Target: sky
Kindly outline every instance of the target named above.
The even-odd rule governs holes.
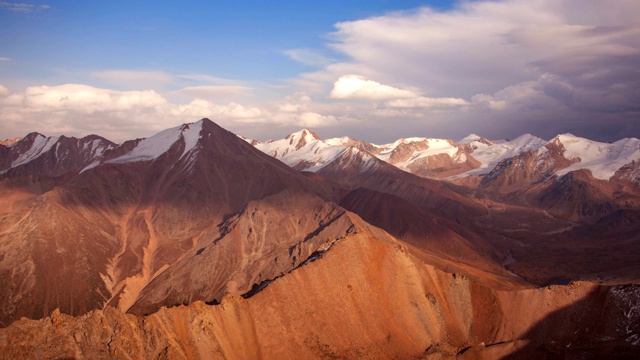
[[[565,132],[603,142],[640,136],[640,2],[636,0],[505,0],[421,1],[417,0],[289,1],[241,0],[197,1],[0,1],[0,139],[19,137],[35,131],[47,135],[83,136],[95,133],[117,142],[152,135],[164,129],[207,117],[234,133],[258,140],[277,139],[306,126],[324,138],[347,136],[376,143],[387,143],[403,137],[420,136],[458,140],[472,133],[491,139],[511,138],[528,133],[547,139]]]

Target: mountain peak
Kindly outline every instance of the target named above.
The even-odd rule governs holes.
[[[0,141],[0,145],[9,146],[10,146],[21,140],[21,138],[19,137],[14,137],[16,138],[7,139],[3,141]]]
[[[492,145],[495,143],[491,141],[476,134],[469,134],[469,135],[462,139],[456,142],[459,144],[466,144],[479,143],[487,145]]]
[[[457,143],[462,144],[470,143],[474,141],[478,141],[482,139],[484,139],[483,138],[476,134],[470,134],[458,141],[457,142]]]
[[[162,131],[148,138],[143,139],[129,152],[123,155],[107,161],[113,163],[121,163],[137,161],[145,161],[154,160],[171,149],[176,143],[182,141],[184,144],[184,148],[180,157],[184,156],[188,152],[195,148],[200,140],[203,129],[207,128],[211,131],[215,131],[218,126],[209,119],[203,119],[193,123],[185,124]]]
[[[305,128],[301,130],[290,134],[285,137],[285,139],[302,139],[302,138],[314,140],[321,140],[319,136],[315,133],[309,129]]]
[[[297,132],[291,133],[284,138],[289,141],[289,145],[295,145],[295,149],[299,149],[303,147],[312,142],[321,141],[321,139],[312,131],[306,128]]]

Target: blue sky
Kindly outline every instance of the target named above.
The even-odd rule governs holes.
[[[410,135],[460,139],[471,132],[491,138],[513,137],[527,132],[546,138],[565,132],[604,141],[640,136],[640,5],[634,0],[596,0],[394,1],[373,0],[367,1],[17,1],[0,3],[0,138],[8,138],[36,131],[49,135],[83,136],[94,132],[117,141],[150,135],[165,128],[207,116],[235,133],[259,139],[276,138],[308,126],[324,137],[347,135],[375,142],[386,142]]]
[[[315,49],[320,52],[327,52],[323,45],[335,23],[384,14],[389,11],[412,9],[425,5],[443,9],[452,6],[451,1],[396,1],[384,0],[354,1],[226,1],[64,1],[32,2],[37,8],[29,12],[3,10],[0,15],[4,37],[1,49],[3,56],[18,60],[4,76],[18,80],[32,79],[37,82],[44,77],[51,77],[50,83],[68,82],[72,74],[56,75],[55,71],[64,72],[87,71],[114,68],[199,73],[226,78],[250,81],[276,81],[309,69],[308,65],[294,61],[284,53],[288,50],[300,48]],[[337,56],[329,52],[325,56]]]

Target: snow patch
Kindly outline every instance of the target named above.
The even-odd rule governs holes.
[[[546,141],[530,134],[525,134],[513,140],[505,142],[489,145],[482,143],[477,143],[477,149],[473,151],[472,156],[482,164],[479,167],[454,177],[456,178],[473,175],[485,175],[490,173],[496,166],[499,162],[505,159],[520,155],[525,152],[530,151],[535,151],[544,148]]]
[[[42,135],[37,134],[33,141],[32,146],[17,159],[12,163],[11,167],[16,167],[29,162],[39,157],[45,153],[53,147],[58,141],[60,137],[49,137],[47,138]]]
[[[188,152],[195,148],[199,141],[201,137],[202,126],[203,122],[199,121],[192,124],[187,124],[182,133],[185,144],[185,148],[181,157],[185,155]]]
[[[564,147],[565,151],[563,155],[566,159],[575,161],[575,163],[555,173],[560,177],[572,171],[584,169],[589,170],[594,178],[605,180],[609,180],[615,173],[619,169],[633,161],[640,161],[640,140],[635,138],[626,138],[611,144],[594,141],[578,137],[571,134],[564,134],[556,137],[553,141],[557,141]]]
[[[263,152],[280,160],[290,166],[302,170],[315,172],[327,165],[341,155],[345,148],[341,146],[329,144],[319,139],[311,132],[306,129],[290,134],[284,139],[256,144],[255,147]]]
[[[352,140],[352,139],[346,136],[345,137],[335,138],[328,139],[324,140],[325,143],[332,146],[341,146],[343,147],[348,145]]]
[[[181,139],[184,141],[185,147],[181,157],[196,147],[197,143],[200,138],[200,133],[202,129],[202,120],[195,123],[183,125],[165,130],[151,137],[144,139],[129,153],[108,161],[108,163],[122,163],[138,161],[148,161],[156,159],[169,150],[175,143]]]
[[[469,134],[469,135],[462,139],[456,142],[459,144],[468,144],[475,141],[479,141],[483,139],[483,138],[476,134]]]

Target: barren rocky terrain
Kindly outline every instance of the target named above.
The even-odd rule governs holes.
[[[564,157],[585,141],[572,139],[546,143],[529,138],[483,174],[470,173],[488,162],[476,152],[498,145],[483,139],[468,143],[426,140],[397,142],[395,150],[352,140],[333,140],[323,144],[311,133],[290,134],[277,153],[259,151],[259,143],[246,141],[206,119],[118,145],[97,136],[80,139],[32,134],[10,145],[0,146],[0,359],[32,358],[127,359],[296,358],[447,359],[636,358],[640,350],[640,190],[635,160],[621,165],[609,179],[596,169],[612,169],[592,154],[590,169]],[[425,152],[456,146],[457,158]],[[277,160],[286,152],[297,162],[286,164],[309,171],[301,172]],[[301,160],[301,154],[332,154],[331,158]],[[420,151],[423,160],[402,165]],[[626,159],[635,156],[626,142],[624,153]]]

